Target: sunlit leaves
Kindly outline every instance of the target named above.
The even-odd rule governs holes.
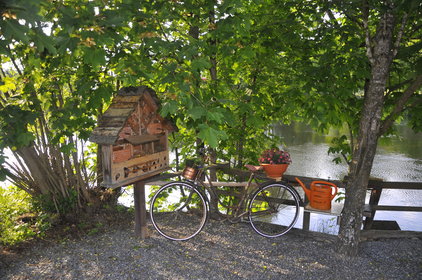
[[[227,138],[226,133],[223,131],[219,131],[211,127],[206,124],[200,124],[199,126],[198,124],[199,133],[198,135],[200,139],[201,139],[211,147],[213,148],[217,148],[219,143],[219,140],[223,140]]]
[[[13,245],[35,235],[35,233],[30,223],[24,223],[18,219],[19,216],[30,213],[33,207],[29,195],[25,192],[14,187],[10,187],[6,189],[0,187],[0,220],[2,221],[0,224],[0,244]]]
[[[11,77],[4,77],[0,82],[0,91],[5,92],[11,91],[16,89],[15,79]]]

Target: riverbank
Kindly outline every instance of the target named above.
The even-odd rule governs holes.
[[[353,259],[345,258],[334,251],[334,238],[323,234],[308,234],[300,230],[293,230],[283,237],[272,239],[261,237],[255,233],[248,224],[232,224],[224,222],[210,221],[199,235],[193,239],[185,242],[172,242],[161,237],[149,226],[151,237],[143,241],[136,238],[133,231],[133,215],[127,214],[117,216],[118,222],[114,222],[112,217],[104,221],[102,230],[75,237],[57,238],[53,240],[39,240],[19,249],[4,251],[0,254],[0,279],[131,279],[388,279],[422,279],[422,240],[417,238],[409,239],[393,239],[363,242],[361,246],[359,256]]]

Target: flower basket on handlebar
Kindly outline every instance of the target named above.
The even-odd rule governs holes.
[[[194,180],[197,174],[197,172],[198,170],[192,167],[188,167],[187,165],[183,171],[182,176],[187,179],[190,180]]]

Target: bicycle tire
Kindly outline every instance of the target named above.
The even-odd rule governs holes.
[[[294,225],[298,219],[300,207],[299,198],[298,194],[292,187],[284,185],[280,183],[270,183],[261,187],[253,194],[248,207],[249,221],[253,229],[259,234],[265,237],[272,238],[281,236],[288,232]]]
[[[161,235],[170,240],[179,241],[187,240],[197,235],[204,228],[208,215],[208,206],[205,198],[200,191],[193,184],[183,181],[178,182],[171,182],[161,187],[154,195],[150,204],[150,216],[153,226]]]

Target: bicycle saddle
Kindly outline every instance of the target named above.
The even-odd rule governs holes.
[[[264,169],[262,168],[264,167],[260,166],[249,165],[248,164],[244,166],[251,172],[256,172]]]

